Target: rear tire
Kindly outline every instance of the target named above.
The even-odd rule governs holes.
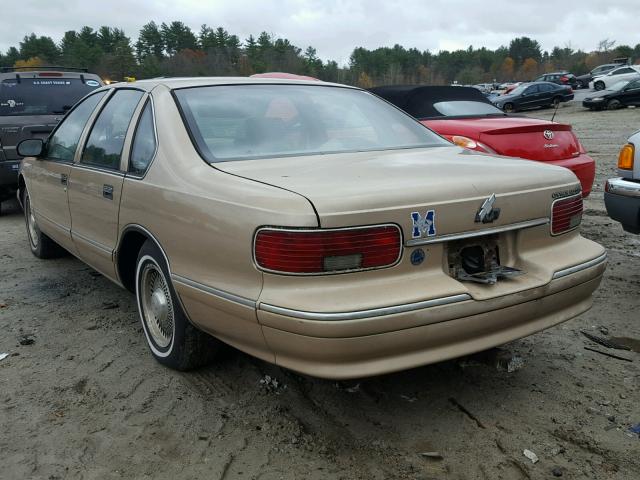
[[[604,82],[600,81],[598,81],[594,83],[594,88],[596,91],[600,91],[605,89],[605,85]]]
[[[553,98],[551,105],[553,108],[557,108],[561,102],[561,97],[556,96],[556,97]]]
[[[153,355],[158,362],[173,369],[184,371],[206,365],[212,361],[220,346],[219,341],[195,328],[188,320],[170,280],[169,272],[162,252],[152,241],[147,240],[143,245],[138,255],[136,270],[136,294],[139,314],[146,340]]]
[[[34,213],[31,208],[28,192],[25,191],[23,199],[25,221],[30,249],[33,255],[41,259],[57,258],[65,255],[67,252],[48,236],[41,232],[37,224]]]

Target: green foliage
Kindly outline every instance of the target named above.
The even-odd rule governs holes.
[[[263,31],[256,37],[251,35],[243,41],[222,27],[213,27],[203,24],[197,34],[181,21],[158,24],[152,21],[142,27],[133,43],[121,28],[102,26],[96,30],[88,26],[66,32],[57,45],[51,38],[32,34],[25,36],[18,48],[12,46],[4,55],[0,53],[0,66],[12,66],[19,62],[38,61],[87,68],[111,80],[121,80],[125,77],[147,78],[161,76],[209,75],[216,76],[238,75],[245,76],[260,72],[277,71],[313,76],[322,80],[367,86],[385,84],[416,83],[441,84],[455,82],[463,84],[498,81],[528,80],[546,71],[565,69],[581,74],[616,57],[640,58],[640,43],[634,47],[623,45],[615,46],[615,41],[607,39],[600,42],[596,51],[588,54],[567,46],[554,48],[549,52],[542,50],[538,42],[528,37],[515,38],[508,45],[493,50],[469,47],[465,49],[435,53],[397,45],[372,49],[358,47],[353,50],[346,68],[331,60],[324,62],[312,45],[303,51],[288,40]]]
[[[38,37],[33,32],[29,35],[25,36],[19,45],[19,53],[20,59],[25,60],[36,57],[41,58],[44,62],[53,63],[57,62],[60,56],[60,50],[53,40],[49,37],[42,36]]]

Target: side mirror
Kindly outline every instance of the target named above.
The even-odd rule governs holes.
[[[42,155],[44,150],[44,144],[43,140],[39,139],[25,139],[18,144],[17,148],[17,152],[19,156],[24,157],[38,157]]]

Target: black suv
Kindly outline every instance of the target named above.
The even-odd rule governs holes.
[[[540,81],[544,81],[554,83],[561,85],[565,85],[569,86],[573,88],[577,88],[578,82],[576,76],[566,71],[562,71],[558,72],[547,73],[542,75],[534,80],[536,82]]]
[[[103,85],[99,76],[89,73],[84,69],[57,67],[40,67],[28,68],[0,68],[0,203],[12,197],[17,189],[17,182],[20,159],[16,151],[16,146],[21,140],[29,138],[46,138],[68,110],[80,99],[93,90]]]

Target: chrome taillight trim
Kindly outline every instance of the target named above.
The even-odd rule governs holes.
[[[569,200],[575,198],[579,198],[583,202],[582,207],[581,218],[584,213],[584,201],[582,197],[582,192],[572,195],[559,198],[554,200],[551,205],[550,212],[549,231],[552,236],[556,236],[563,235],[579,228],[582,221],[582,217],[579,224],[572,228],[563,231],[559,233],[553,233],[553,212],[554,206],[557,202]]]
[[[378,224],[348,227],[326,228],[314,228],[304,227],[298,228],[292,227],[262,226],[257,229],[254,234],[252,244],[252,257],[254,265],[259,271],[281,275],[290,276],[317,276],[336,275],[350,273],[376,270],[390,268],[397,265],[402,259],[404,241],[403,240],[403,234],[402,230],[398,224],[390,223]],[[320,233],[346,231],[367,229],[374,228],[380,228],[383,227],[392,227],[397,229],[399,234],[398,257],[393,263],[387,265],[374,267],[326,272],[300,273],[292,272],[285,272],[261,267],[258,263],[256,257],[256,240],[259,233],[264,230],[284,232],[305,233]]]

